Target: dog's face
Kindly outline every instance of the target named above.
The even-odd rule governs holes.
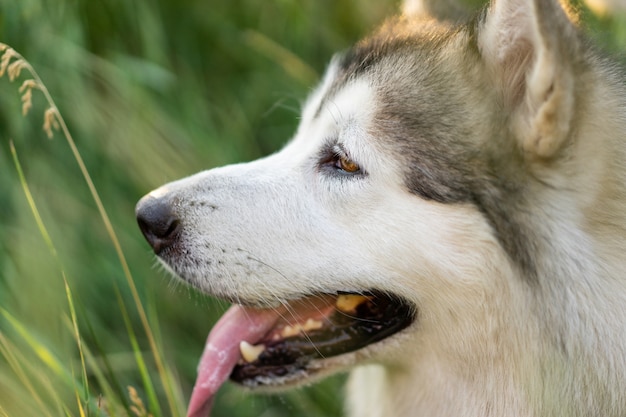
[[[372,358],[401,358],[399,351],[414,343],[398,341],[438,333],[437,339],[451,332],[450,315],[459,325],[483,307],[485,282],[493,276],[485,259],[503,256],[484,217],[471,201],[473,174],[468,168],[486,134],[487,100],[471,93],[482,76],[451,68],[447,73],[435,69],[449,67],[444,51],[425,40],[435,38],[462,53],[469,41],[467,33],[449,33],[433,23],[416,34],[406,20],[397,20],[373,38],[333,61],[321,86],[306,103],[300,127],[292,141],[279,152],[262,160],[210,170],[164,186],[148,195],[139,206],[140,220],[161,261],[175,274],[202,291],[249,307],[286,309],[279,323],[252,344],[271,346],[277,330],[287,325],[301,330],[279,351],[286,363],[268,358],[237,367],[231,378],[248,385],[288,385]],[[337,335],[346,324],[359,334],[348,341]],[[356,317],[355,323],[340,324],[331,313]],[[373,329],[361,324],[376,320],[382,329]],[[388,39],[391,33],[402,33],[403,39]],[[317,355],[315,350],[329,345],[329,351]],[[160,235],[149,222],[162,224]],[[314,326],[305,326],[312,318]]]
[[[471,192],[465,172],[446,172],[442,166],[460,166],[466,162],[460,160],[432,161],[429,154],[445,158],[455,158],[451,137],[461,137],[468,145],[479,136],[482,126],[472,121],[481,119],[481,109],[464,92],[465,75],[433,73],[418,55],[409,74],[400,74],[389,89],[386,67],[394,67],[400,58],[391,53],[365,69],[353,69],[356,55],[334,61],[321,87],[307,102],[299,130],[292,141],[278,153],[257,161],[215,169],[166,185],[150,194],[149,200],[166,203],[177,224],[176,232],[158,251],[159,257],[173,272],[198,289],[238,303],[259,306],[270,306],[311,294],[381,290],[402,294],[414,294],[413,304],[427,294],[434,278],[455,284],[459,262],[449,263],[451,256],[468,266],[482,256],[474,254],[472,242],[478,235],[488,239],[488,228],[471,204],[464,205]],[[401,84],[402,79],[414,79],[419,74],[431,74],[435,80],[423,79],[414,88]],[[418,136],[424,147],[412,150],[409,141]],[[436,109],[434,97],[446,97]],[[475,116],[453,120],[458,113]],[[410,109],[397,103],[416,103]],[[448,208],[449,201],[460,202],[453,208]]]
[[[457,64],[460,53],[480,66],[477,55],[467,52],[468,33],[451,33],[432,22],[417,26],[405,19],[390,22],[378,34],[333,60],[319,89],[307,100],[298,132],[282,151],[257,161],[209,170],[167,185],[152,192],[145,201],[167,205],[177,230],[156,248],[160,259],[175,273],[197,289],[235,302],[259,306],[274,305],[312,293],[365,292],[376,289],[405,294],[421,294],[411,301],[417,304],[432,280],[458,283],[456,268],[468,268],[485,254],[475,252],[475,238],[490,240],[489,226],[474,206],[476,188],[488,185],[479,175],[487,157],[483,145],[494,129],[490,92],[480,88],[484,77],[478,68],[472,74]],[[455,50],[454,62],[448,57],[451,47]]]
[[[533,190],[527,165],[529,149],[515,129],[528,119],[523,84],[517,67],[510,73],[493,68],[501,60],[510,67],[507,55],[486,45],[490,38],[500,38],[501,11],[494,9],[493,23],[478,21],[460,28],[430,19],[404,17],[389,21],[379,32],[332,61],[323,83],[306,103],[298,133],[282,151],[257,161],[210,170],[164,186],[147,195],[136,208],[141,228],[162,262],[175,274],[199,290],[247,307],[235,307],[214,331],[201,364],[196,404],[191,407],[200,413],[225,375],[249,386],[285,386],[369,360],[405,363],[407,357],[419,358],[421,349],[435,349],[442,355],[449,355],[479,340],[493,321],[508,319],[495,312],[507,299],[511,283],[501,278],[519,270],[532,278],[534,267],[524,247],[528,236],[515,216],[504,216],[510,206],[519,209]],[[533,50],[512,52],[510,59],[528,63],[522,55]],[[542,159],[551,151],[540,149],[532,152]],[[505,80],[513,82],[511,89],[500,89]],[[558,85],[540,97],[545,101]],[[231,351],[243,341],[241,353]],[[546,139],[552,146],[557,134]],[[226,363],[228,369],[212,372]],[[526,38],[519,46],[528,49]],[[532,120],[523,127],[534,128]]]

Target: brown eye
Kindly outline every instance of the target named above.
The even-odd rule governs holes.
[[[337,167],[344,171],[348,173],[356,173],[360,171],[360,167],[358,164],[344,156],[339,156],[337,162]]]
[[[358,163],[351,159],[348,153],[341,144],[336,143],[334,144],[329,144],[320,151],[319,168],[324,168],[327,173],[341,176],[356,177],[361,177],[366,175],[366,173]]]

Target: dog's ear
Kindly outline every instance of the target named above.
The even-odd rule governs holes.
[[[459,0],[404,0],[402,10],[405,15],[417,15],[426,18],[435,18],[439,20],[445,20],[456,21],[470,16],[470,12],[468,8],[463,5]]]
[[[499,83],[505,107],[511,112],[512,129],[523,150],[533,156],[544,159],[555,156],[569,135],[574,113],[574,68],[579,42],[576,28],[557,0],[493,0],[487,10],[478,33],[479,47],[493,78]]]

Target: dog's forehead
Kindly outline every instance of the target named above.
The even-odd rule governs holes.
[[[430,61],[429,56],[438,52],[441,48],[442,44],[448,40],[454,32],[448,25],[440,22],[428,20],[411,20],[405,17],[389,19],[380,29],[361,41],[345,52],[338,55],[332,61],[323,84],[323,96],[316,108],[315,115],[319,115],[323,108],[329,100],[333,100],[348,85],[360,78],[367,79],[374,88],[396,89],[401,90],[407,88],[402,83],[410,83],[416,74],[430,72],[428,68]]]

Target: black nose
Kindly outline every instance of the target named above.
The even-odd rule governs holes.
[[[173,212],[171,205],[165,197],[155,197],[148,195],[140,200],[136,207],[136,215],[139,227],[156,254],[158,254],[164,249],[172,245],[177,239],[180,227],[180,221]]]

